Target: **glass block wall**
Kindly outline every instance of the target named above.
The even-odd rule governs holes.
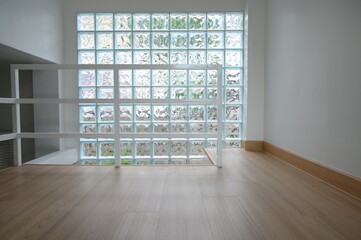
[[[78,40],[78,64],[222,64],[224,68],[223,72],[224,142],[227,147],[240,147],[242,116],[243,70],[243,14],[239,12],[229,12],[225,13],[79,13],[77,18]],[[157,70],[141,69],[139,70],[119,70],[120,98],[129,99],[149,99],[153,98],[190,99],[215,98],[217,94],[217,71],[189,70]],[[208,105],[188,105],[127,104],[120,106],[120,132],[216,132],[216,106]],[[205,158],[202,147],[216,144],[214,139],[121,139],[122,164],[201,163]],[[79,98],[97,98],[110,99],[114,98],[114,72],[110,70],[79,70]],[[79,106],[80,132],[114,132],[114,104],[85,104]],[[113,164],[114,142],[110,139],[82,139],[80,145],[81,164]]]

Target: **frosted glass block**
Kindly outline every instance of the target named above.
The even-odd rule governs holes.
[[[178,123],[174,123],[172,124],[171,125],[171,131],[174,132],[186,132],[186,124]]]
[[[189,51],[189,64],[205,64],[206,62],[206,52],[204,51]]]
[[[152,63],[155,64],[168,64],[169,62],[169,51],[152,51]]]
[[[240,136],[240,125],[238,124],[226,124],[226,138],[239,138]]]
[[[242,63],[242,55],[241,51],[226,51],[226,58],[225,65],[228,67],[241,67]]]
[[[226,13],[226,29],[229,30],[242,30],[243,28],[243,15],[240,13]]]
[[[174,156],[181,156],[185,157],[187,154],[187,143],[184,139],[183,141],[177,140],[172,140],[171,143],[171,155]]]
[[[97,143],[93,142],[83,142],[82,141],[81,146],[82,151],[81,156],[87,158],[95,158],[97,155]]]
[[[169,132],[169,124],[165,123],[155,123],[154,126],[154,132],[157,133],[162,133]]]
[[[136,70],[134,71],[135,79],[135,85],[142,86],[150,86],[151,77],[150,74],[150,70]]]
[[[238,106],[227,106],[226,109],[226,120],[235,121],[240,119],[240,107]]]
[[[169,48],[169,33],[167,32],[160,32],[158,33],[153,33],[152,36],[152,48],[155,49],[165,49]]]
[[[78,33],[78,49],[94,49],[95,47],[95,43],[94,34],[92,33]]]
[[[94,14],[92,13],[81,13],[83,14],[78,14],[77,19],[77,27],[78,31],[82,31],[87,30],[93,31],[95,27],[94,20]]]
[[[207,139],[206,146],[209,147],[216,147],[217,145],[217,140],[216,139],[212,140],[211,139]]]
[[[115,48],[118,49],[131,49],[132,47],[132,34],[127,32],[128,33],[123,33],[123,32],[121,33],[116,33],[115,36]]]
[[[153,85],[156,86],[168,86],[169,82],[169,71],[167,70],[154,70],[152,71],[153,75]]]
[[[220,13],[208,13],[207,16],[207,26],[208,30],[223,30],[224,28],[224,14]]]
[[[171,119],[174,121],[184,121],[186,120],[187,112],[187,107],[185,106],[171,106]]]
[[[98,51],[97,54],[97,64],[113,64],[114,62],[113,51]]]
[[[190,77],[189,80],[189,84],[192,85],[204,85],[205,83],[205,71],[203,70],[190,70],[189,73]]]
[[[219,49],[224,47],[224,41],[223,32],[208,32],[207,37],[207,45],[209,49]]]
[[[102,133],[114,133],[114,125],[112,124],[100,124],[99,127],[99,132]]]
[[[83,133],[96,133],[96,125],[94,124],[83,124],[82,123],[80,132]]]
[[[242,32],[226,32],[226,48],[242,48],[243,45]]]
[[[170,64],[187,64],[187,51],[171,51],[170,56]]]
[[[204,123],[191,123],[190,125],[189,123],[190,132],[193,133],[200,133],[205,132],[205,130]]]
[[[134,125],[136,126],[136,132],[141,133],[147,133],[151,132],[151,129],[150,124],[138,124]]]
[[[119,98],[122,99],[129,99],[133,98],[132,95],[132,88],[120,88],[119,91]]]
[[[84,106],[80,107],[80,121],[83,122],[95,122],[96,120],[96,110],[95,106]]]
[[[95,99],[96,97],[96,92],[95,88],[80,88],[79,97],[81,99]]]
[[[155,141],[154,144],[154,155],[157,156],[169,156],[169,141]]]
[[[207,73],[208,85],[217,85],[218,79],[218,74],[216,70],[208,70]]]
[[[189,91],[189,98],[192,99],[203,99],[204,97],[204,88],[190,88]]]
[[[185,70],[171,70],[171,84],[174,85],[186,85],[187,83],[187,71]]]
[[[168,88],[160,88],[156,87],[158,88],[153,88],[153,99],[164,99],[168,98]]]
[[[149,158],[150,154],[150,142],[148,141],[138,141],[140,142],[136,142],[136,155],[139,156],[148,156]]]
[[[114,143],[106,142],[100,142],[100,156],[101,158],[105,158],[114,157]]]
[[[187,33],[185,32],[172,32],[171,35],[171,48],[174,49],[186,49],[187,47],[187,38],[188,40]]]
[[[98,70],[97,73],[97,82],[98,86],[113,86],[114,84],[114,74],[113,70]]]
[[[132,64],[132,52],[130,51],[116,51],[115,54],[115,64]]]
[[[168,30],[169,28],[169,14],[161,13],[157,14],[152,14],[152,29],[155,30]]]
[[[150,99],[150,88],[148,87],[137,87],[135,90],[135,98],[138,99]]]
[[[119,108],[119,112],[120,116],[119,120],[124,121],[132,121],[133,117],[132,118],[133,109],[132,111],[132,106],[120,106]]]
[[[136,117],[136,121],[150,121],[151,114],[150,111],[150,106],[136,106],[135,109]]]
[[[105,122],[114,121],[114,107],[112,106],[99,106],[98,109],[99,116],[99,120],[102,122]]]
[[[170,15],[171,19],[171,29],[177,30],[180,29],[184,30],[187,29],[187,14],[185,13],[173,13]]]
[[[96,34],[97,40],[97,49],[113,49],[113,34],[111,33],[98,33]]]
[[[114,18],[115,22],[115,27],[114,25],[115,30],[123,30],[128,31],[126,30],[131,30],[132,24],[132,18],[131,14],[115,14]]]
[[[240,141],[226,141],[226,147],[229,148],[238,148],[242,147],[240,145]]]
[[[218,128],[216,123],[211,123],[207,125],[207,132],[212,133],[216,133]]]
[[[104,31],[113,30],[113,14],[109,13],[97,13],[96,16],[96,30],[99,31]]]
[[[79,51],[78,54],[78,63],[81,64],[95,64],[95,52],[93,51]]]
[[[233,103],[240,102],[240,89],[238,88],[226,88],[226,102],[229,103]]]
[[[205,29],[206,18],[206,14],[200,13],[196,13],[194,14],[189,14],[189,29],[193,30],[196,29]]]
[[[153,119],[156,121],[167,121],[169,118],[169,107],[167,106],[153,106]]]
[[[189,108],[189,112],[188,117],[189,115],[189,120],[193,121],[195,120],[197,121],[204,120],[204,106],[190,106]]]
[[[123,133],[127,133],[132,132],[132,124],[120,124],[120,132]]]
[[[187,97],[187,89],[185,88],[172,88],[171,93],[171,98],[174,99],[186,99]]]
[[[205,38],[205,33],[201,32],[190,32],[189,35],[189,48],[205,48],[205,42],[206,36]]]
[[[217,120],[217,106],[208,106],[207,109],[207,116],[208,120],[213,121]]]
[[[241,71],[238,69],[227,69],[226,68],[225,75],[226,84],[235,85],[236,85],[240,84],[241,76]]]
[[[122,86],[131,86],[132,84],[132,70],[119,70],[118,74],[119,76],[119,84]]]
[[[79,70],[79,86],[95,86],[95,70]]]
[[[121,140],[120,145],[121,157],[129,157],[127,156],[131,157],[132,155],[132,144],[133,146],[132,142],[126,142]]]
[[[204,147],[204,141],[190,141],[189,144],[189,155],[192,156],[200,156],[204,155],[203,149]]]
[[[217,97],[217,92],[218,92],[217,88],[208,88],[207,91],[207,98],[210,99],[216,99]]]
[[[113,88],[107,88],[101,87],[103,88],[98,88],[98,98],[101,99],[110,99],[114,98],[114,93]]]
[[[223,65],[223,51],[208,51],[207,63],[210,64],[216,64]]]
[[[134,36],[134,49],[149,49],[150,47],[150,34],[148,33],[134,33],[133,38]]]
[[[133,26],[134,30],[149,30],[150,28],[150,14],[134,14],[133,17]]]
[[[134,51],[134,64],[150,64],[150,52],[148,51]]]

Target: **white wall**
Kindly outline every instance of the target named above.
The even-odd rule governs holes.
[[[267,14],[266,55],[265,116],[265,141],[323,164],[340,170],[356,176],[361,177],[361,48],[361,0],[268,0]]]

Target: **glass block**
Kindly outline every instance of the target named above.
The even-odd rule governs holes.
[[[155,64],[168,64],[169,62],[169,51],[152,51],[152,63]]]
[[[171,119],[174,121],[184,121],[186,120],[187,112],[187,107],[185,106],[171,106]]]
[[[207,37],[207,45],[209,49],[219,49],[224,47],[224,41],[223,32],[208,32]]]
[[[142,86],[150,86],[151,77],[150,74],[150,70],[136,70],[134,71],[135,79],[135,85]]]
[[[94,124],[83,124],[82,123],[80,132],[83,133],[96,133],[96,125]]]
[[[113,88],[109,88],[101,87],[103,88],[98,88],[98,93],[97,98],[102,99],[110,99],[114,98],[114,93]]]
[[[114,165],[115,163],[115,161],[110,159],[108,160],[103,160],[99,161],[99,165]]]
[[[150,88],[148,87],[137,87],[135,90],[135,98],[138,99],[149,99],[150,97]]]
[[[134,45],[134,49],[149,49],[150,47],[150,34],[148,33],[134,33],[133,37]]]
[[[233,103],[240,102],[240,89],[238,88],[226,88],[226,102],[228,103],[232,102]]]
[[[208,85],[217,85],[218,79],[218,75],[216,70],[208,70],[207,73]]]
[[[242,52],[240,51],[226,51],[226,58],[225,65],[228,67],[241,67],[242,63]]]
[[[229,148],[238,148],[242,147],[240,145],[240,141],[226,141],[226,147]]]
[[[189,78],[189,84],[192,85],[204,85],[205,83],[205,71],[203,70],[190,70],[189,73],[190,77]]]
[[[151,164],[149,159],[138,159],[140,160],[136,160],[136,165],[140,166],[144,166],[149,165]]]
[[[226,109],[226,120],[235,121],[240,119],[240,106],[227,106]]]
[[[203,99],[204,97],[204,88],[189,88],[189,98],[192,99]]]
[[[211,124],[207,124],[207,132],[212,133],[216,133],[218,128],[216,123],[209,123]]]
[[[114,63],[113,52],[114,51],[98,51],[97,54],[97,64],[112,64]]]
[[[190,32],[189,35],[189,48],[205,48],[205,38],[206,40],[205,33],[203,32]]]
[[[100,124],[99,127],[99,132],[102,133],[114,133],[114,125],[112,124]]]
[[[171,51],[170,56],[170,64],[187,64],[187,51]]]
[[[189,64],[205,64],[206,62],[206,52],[204,51],[189,51]]]
[[[174,99],[186,99],[187,97],[187,88],[172,88],[171,93],[171,98]]]
[[[141,133],[147,133],[151,132],[151,125],[149,124],[137,124],[135,125],[136,129],[136,132]]]
[[[96,92],[95,88],[80,88],[79,97],[81,99],[95,99],[96,97]]]
[[[167,70],[154,70],[152,71],[153,75],[153,85],[156,86],[168,86],[169,82],[169,71]]]
[[[132,84],[132,70],[119,70],[118,75],[119,73],[119,84],[122,86],[131,86]]]
[[[188,40],[187,33],[185,32],[172,32],[171,35],[171,48],[174,49],[186,49],[187,47],[187,38]]]
[[[119,89],[119,98],[122,99],[129,99],[133,98],[132,96],[132,92],[133,94],[132,88],[123,88],[123,87]]]
[[[112,106],[99,106],[98,109],[99,116],[99,120],[102,122],[105,122],[114,121],[114,107]]]
[[[81,64],[95,64],[95,52],[93,51],[79,51],[78,54],[78,63]]]
[[[216,99],[217,97],[217,92],[218,92],[217,88],[208,88],[207,91],[207,98],[210,99]]]
[[[134,30],[149,30],[150,28],[150,14],[134,14],[133,17],[133,26]]]
[[[225,78],[226,84],[235,85],[237,85],[241,83],[241,71],[238,69],[226,69],[225,74]]]
[[[154,132],[157,133],[162,133],[169,132],[169,124],[167,123],[154,123]]]
[[[101,158],[105,158],[114,157],[114,143],[108,142],[100,142],[100,156]]]
[[[157,14],[152,14],[152,29],[155,30],[168,30],[169,28],[169,14],[161,13]]]
[[[125,30],[123,31],[131,30],[132,24],[132,20],[131,22],[132,17],[131,14],[122,14],[118,13],[120,14],[115,14],[114,18],[115,22],[114,25],[115,30]]]
[[[99,31],[104,31],[113,30],[113,14],[111,13],[97,13],[96,16],[96,30]]]
[[[154,141],[154,155],[157,156],[169,156],[169,141],[163,140],[165,141]]]
[[[217,120],[217,106],[208,106],[207,109],[207,117],[209,121],[213,121]]]
[[[79,86],[95,86],[95,70],[79,70]]]
[[[204,146],[204,141],[200,140],[197,141],[193,140],[191,141],[189,141],[189,155],[192,156],[203,156],[204,154],[203,150]]]
[[[226,138],[239,138],[240,136],[240,125],[238,124],[226,124]]]
[[[208,30],[223,30],[224,28],[224,14],[220,13],[208,13],[207,16],[207,26]]]
[[[171,125],[171,131],[174,132],[186,132],[186,124],[182,123],[174,123],[172,124]]]
[[[153,33],[152,36],[152,48],[155,49],[165,49],[169,48],[169,36],[168,32],[160,32],[158,33]]]
[[[114,74],[113,70],[98,70],[97,73],[97,85],[100,86],[113,86],[114,84]]]
[[[150,52],[148,51],[134,51],[134,64],[150,64]]]
[[[167,106],[153,106],[153,117],[155,121],[167,121],[169,118],[169,107]]]
[[[191,133],[200,133],[205,132],[205,128],[204,123],[190,123],[189,125],[189,129]]]
[[[192,13],[194,14],[189,14],[189,29],[193,30],[198,29],[205,29],[206,17],[206,15],[202,13]]]
[[[189,108],[189,112],[188,117],[189,115],[189,120],[193,121],[197,121],[204,120],[204,106],[190,106]]]
[[[139,156],[148,156],[149,158],[150,154],[150,142],[148,141],[137,141],[135,145],[136,145],[136,155]]]
[[[242,48],[243,45],[242,32],[226,32],[226,48]]]
[[[168,88],[154,87],[153,90],[153,99],[164,99],[168,98]]]
[[[120,124],[120,132],[123,133],[127,133],[132,132],[132,124]]]
[[[132,52],[130,51],[116,51],[115,54],[115,63],[118,64],[132,64]]]
[[[82,142],[81,145],[82,150],[81,157],[90,158],[95,158],[97,155],[97,144],[94,142]]]
[[[136,121],[150,121],[151,117],[150,112],[150,106],[137,106],[135,107]]]
[[[132,34],[127,32],[128,33],[116,33],[115,36],[115,48],[118,49],[131,49],[132,47]]]
[[[172,13],[170,16],[171,20],[170,24],[171,29],[176,30],[180,30],[178,29],[185,30],[187,29],[187,14],[185,13]]]
[[[89,165],[87,166],[93,165],[97,165],[98,163],[98,161],[96,160],[81,160],[80,163],[82,165]]]
[[[81,13],[83,14],[78,14],[77,19],[77,27],[78,31],[82,31],[87,30],[93,31],[95,27],[94,20],[94,14],[92,13]]]
[[[174,85],[186,85],[187,83],[187,71],[185,70],[171,70],[171,84]]]
[[[226,29],[229,30],[242,30],[243,28],[243,15],[240,13],[226,13]]]
[[[132,121],[133,117],[132,118],[133,109],[132,111],[132,106],[120,106],[119,109],[120,118],[118,119],[121,121]]]
[[[95,47],[95,43],[94,34],[92,33],[78,33],[78,49],[94,49]]]
[[[174,156],[181,156],[185,157],[187,154],[187,141],[185,140],[172,140],[171,143],[171,155]]]
[[[83,122],[95,122],[96,120],[96,110],[95,106],[84,106],[80,107],[80,121]]]
[[[217,145],[217,139],[207,139],[206,144],[207,147],[216,147]]]
[[[132,141],[127,140],[129,141],[123,140],[121,138],[120,143],[120,147],[121,157],[132,157],[132,145],[133,145]]]
[[[96,34],[97,40],[97,49],[113,49],[113,34],[111,33],[98,33]]]
[[[210,64],[216,64],[223,65],[223,51],[208,51],[207,63]]]

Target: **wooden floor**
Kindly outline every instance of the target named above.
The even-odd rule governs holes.
[[[223,170],[213,166],[157,167],[131,166],[118,169],[111,167],[79,166],[24,166],[10,169],[0,172],[0,239],[119,239],[210,240],[228,240],[279,239],[283,240],[302,239],[330,240],[335,239],[361,239],[361,202],[294,168],[266,154],[246,151],[239,149],[226,149]]]

